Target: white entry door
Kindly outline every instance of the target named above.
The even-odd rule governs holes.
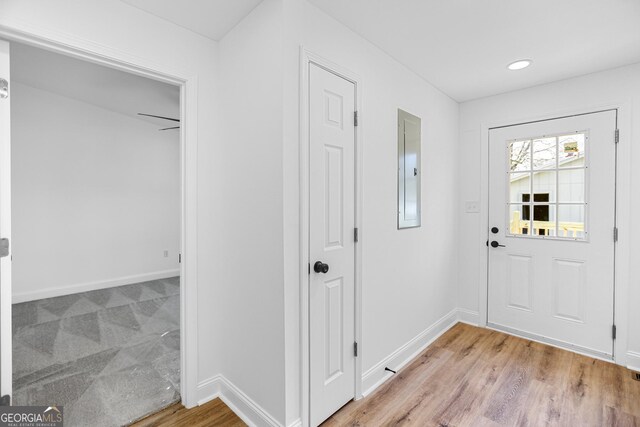
[[[355,330],[354,320],[355,262],[354,230],[355,224],[355,84],[313,64],[310,64],[309,74],[310,182],[310,231],[309,235],[310,271],[309,292],[310,318],[310,420],[312,425],[318,425],[355,396],[355,356],[354,352]]]
[[[12,383],[12,339],[11,316],[11,258],[6,245],[10,242],[11,228],[11,161],[10,138],[10,83],[9,43],[0,39],[0,238],[3,239],[0,244],[0,301],[0,392],[2,396],[11,395]]]
[[[616,110],[601,112],[494,129],[490,130],[489,197],[489,278],[488,321],[490,326],[563,347],[605,358],[613,358],[615,186],[616,155]]]

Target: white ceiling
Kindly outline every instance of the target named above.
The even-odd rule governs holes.
[[[634,63],[640,62],[640,0],[308,0],[458,101],[464,101],[514,90]],[[522,58],[534,59],[531,67],[520,71],[507,71],[507,64]]]
[[[14,81],[94,105],[152,123],[160,128],[174,126],[175,122],[137,116],[139,112],[175,118],[180,118],[180,92],[179,87],[66,56],[17,43],[11,43],[11,77]]]
[[[121,0],[126,3],[204,36],[217,41],[219,40],[258,5],[262,0],[190,0],[186,1],[168,0]]]
[[[371,42],[456,100],[463,101],[519,89],[634,63],[640,62],[640,0],[345,0],[308,0]],[[220,39],[262,1],[260,0],[121,0],[126,3],[215,40]],[[115,93],[111,88],[119,78],[114,70],[102,69],[101,84],[93,84],[91,80],[97,78],[94,72],[99,67],[84,63],[71,68],[64,66],[72,63],[61,59],[55,60],[46,52],[34,59],[42,64],[53,63],[63,70],[55,79],[40,75],[41,67],[22,66],[23,79],[40,80],[43,85],[58,80],[57,85],[71,87],[84,85],[83,90],[77,89],[78,96],[87,91],[116,108],[114,99],[130,99],[122,105],[136,105],[136,100],[152,95],[136,96],[135,91],[144,91],[145,84],[137,85],[132,82],[146,79],[128,75],[123,78],[135,93],[125,90]],[[507,64],[521,58],[533,58],[533,65],[521,71],[507,71]],[[78,80],[69,75],[85,76]],[[19,51],[16,61],[21,62]],[[175,94],[167,97],[175,100]]]

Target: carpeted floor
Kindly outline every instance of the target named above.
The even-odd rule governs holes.
[[[180,362],[179,277],[40,300],[13,305],[13,405],[64,405],[65,426],[115,426],[124,425],[179,401]]]

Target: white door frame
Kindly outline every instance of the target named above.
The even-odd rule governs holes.
[[[617,337],[614,342],[613,361],[619,365],[629,366],[633,356],[627,353],[628,343],[628,296],[630,260],[630,236],[631,216],[630,211],[631,189],[631,158],[630,154],[631,130],[630,99],[584,107],[579,107],[533,116],[527,116],[515,119],[485,123],[481,124],[481,177],[480,206],[480,225],[481,229],[478,250],[480,254],[480,276],[478,325],[487,328],[488,318],[488,291],[489,281],[488,274],[489,252],[486,242],[489,238],[489,146],[490,130],[498,127],[511,126],[533,122],[550,120],[578,115],[582,115],[607,110],[617,110],[617,127],[620,131],[620,140],[616,148],[616,195],[615,222],[619,232],[619,238],[614,250],[614,323],[617,327]]]
[[[303,427],[310,425],[310,361],[309,340],[310,336],[309,297],[310,276],[308,270],[311,261],[309,253],[309,213],[310,199],[309,194],[310,146],[309,121],[309,66],[313,63],[353,83],[356,91],[356,108],[359,118],[355,140],[355,225],[360,231],[359,241],[355,246],[355,337],[359,350],[355,368],[355,399],[362,398],[362,360],[361,319],[362,271],[362,185],[363,147],[362,116],[361,105],[362,83],[358,75],[305,49],[302,45],[300,51],[300,159],[300,270],[300,313],[301,345],[301,418]]]
[[[7,259],[0,260],[2,266],[0,270],[0,283],[9,285],[0,287],[0,361],[1,365],[0,372],[0,395],[12,395],[12,322],[11,309],[12,300],[11,289],[11,247]],[[10,144],[11,126],[11,120],[8,124],[0,130],[0,195],[4,196],[0,198],[0,237],[9,239],[11,245],[11,203],[3,203],[6,199],[11,200],[11,148]],[[9,87],[9,97],[0,100],[0,107],[8,109],[10,117],[11,87]],[[0,77],[8,80],[11,86],[10,69],[6,71],[8,75],[2,74]],[[2,56],[9,55],[9,52],[4,52],[4,45]]]
[[[181,233],[180,252],[182,256],[180,267],[180,286],[181,386],[182,403],[187,407],[197,406],[198,355],[197,350],[197,210],[197,98],[198,76],[184,70],[167,67],[113,48],[97,44],[89,40],[40,28],[27,27],[21,28],[0,25],[0,37],[10,42],[19,42],[83,60],[178,86],[180,87],[180,102],[181,124],[180,134],[181,190]]]

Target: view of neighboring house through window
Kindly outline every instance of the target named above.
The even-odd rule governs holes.
[[[510,235],[522,235],[557,238],[586,239],[587,233],[585,219],[587,209],[586,196],[586,179],[588,167],[586,161],[586,142],[588,137],[585,131],[576,133],[511,141],[508,144],[509,167],[508,178],[509,198],[507,227]]]
[[[533,206],[534,216],[537,221],[549,221],[549,204],[535,204]],[[531,205],[525,203],[530,203],[531,193],[522,193],[522,203],[523,201],[521,219],[527,221],[531,221]],[[549,193],[534,193],[534,203],[549,203]],[[539,235],[548,235],[548,229],[541,228],[537,230]]]

